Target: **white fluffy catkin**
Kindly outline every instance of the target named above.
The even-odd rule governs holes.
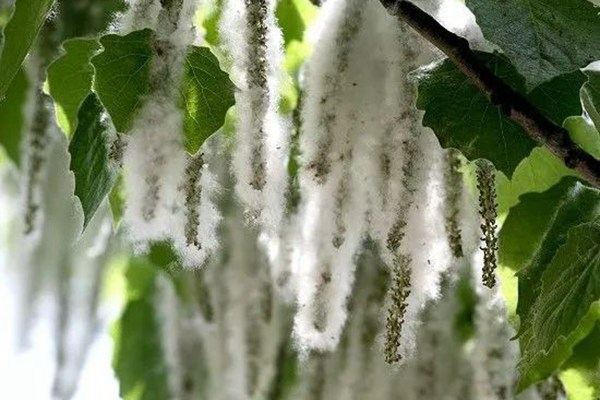
[[[196,331],[200,333],[208,376],[208,384],[203,384],[203,397],[218,400],[266,399],[277,378],[277,361],[290,324],[283,304],[274,298],[266,259],[258,247],[256,233],[244,225],[241,213],[230,198],[226,196],[223,203],[223,211],[226,217],[222,225],[223,240],[229,245],[213,258],[209,267],[203,270],[201,290],[205,291],[203,305],[207,305],[211,312],[201,312]]]
[[[155,28],[160,10],[161,10],[160,0],[127,0],[128,9],[121,17],[119,23],[119,29],[122,34],[126,34],[132,31],[148,28]]]
[[[333,349],[337,344],[346,319],[346,300],[351,291],[354,278],[355,256],[364,238],[368,205],[369,176],[376,174],[376,164],[370,150],[376,144],[380,134],[379,114],[377,109],[379,86],[375,83],[386,70],[388,60],[381,42],[386,32],[366,28],[390,17],[373,1],[335,0],[326,3],[322,10],[319,33],[315,38],[315,50],[308,62],[304,105],[302,111],[301,151],[304,164],[300,173],[300,189],[302,200],[300,221],[302,234],[294,270],[297,283],[298,312],[295,321],[295,334],[302,349]],[[373,24],[362,24],[368,18]]]
[[[177,104],[177,85],[181,78],[187,47],[194,39],[193,19],[197,2],[190,0],[173,0],[168,7],[162,8],[157,17],[156,27],[157,39],[155,43],[158,52],[153,59],[151,74],[153,78],[150,93],[136,119],[124,154],[125,180],[128,190],[128,203],[125,214],[125,221],[133,241],[143,249],[149,241],[171,240],[186,267],[200,267],[217,246],[216,231],[220,217],[214,205],[214,198],[217,186],[205,160],[207,145],[197,155],[187,156],[183,147],[183,115]]]
[[[287,78],[283,71],[283,41],[281,31],[276,22],[275,12],[276,0],[226,0],[220,28],[223,44],[231,59],[232,65],[231,75],[238,88],[236,99],[237,121],[236,125],[235,148],[233,156],[233,171],[237,181],[235,186],[236,194],[247,210],[246,217],[257,222],[267,233],[274,235],[279,234],[284,212],[287,183],[287,164],[291,128],[279,111],[280,89],[283,80]]]
[[[409,79],[408,74],[424,62],[433,60],[435,52],[407,27],[397,23],[388,33],[388,48],[390,72],[384,88],[380,90],[381,121],[383,134],[372,156],[378,163],[376,172],[370,180],[374,182],[370,195],[369,233],[379,244],[383,259],[391,271],[396,271],[393,280],[397,284],[390,289],[390,304],[386,358],[393,363],[412,357],[415,351],[415,333],[419,324],[419,315],[426,300],[437,297],[440,273],[448,268],[447,256],[448,250],[443,229],[444,223],[440,199],[442,186],[440,171],[442,156],[437,142],[430,131],[421,126],[421,113],[415,109],[415,83]],[[422,160],[432,160],[425,164]]]

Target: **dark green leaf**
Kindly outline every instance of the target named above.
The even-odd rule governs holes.
[[[26,106],[28,87],[27,77],[23,69],[20,69],[8,89],[5,101],[0,103],[0,143],[5,149],[9,157],[18,165],[20,161],[20,145],[24,127],[24,117],[23,113]]]
[[[568,357],[571,347],[576,343],[579,333],[577,333],[567,341],[561,341],[545,358],[541,355],[540,350],[550,350],[547,346],[549,330],[540,331],[540,327],[533,323],[538,312],[540,296],[550,296],[551,289],[542,287],[543,277],[554,262],[558,249],[567,242],[567,232],[572,228],[595,220],[600,212],[600,193],[581,184],[574,178],[565,178],[560,183],[544,193],[532,193],[521,196],[519,204],[512,208],[500,232],[499,245],[499,256],[501,263],[517,269],[522,268],[519,273],[519,299],[517,310],[521,323],[519,334],[521,347],[525,352],[521,368],[522,374],[521,387],[525,387],[551,373]],[[573,262],[581,257],[577,254],[569,254]]]
[[[62,130],[70,137],[77,125],[77,114],[82,103],[91,92],[94,75],[94,69],[90,62],[91,57],[100,49],[100,45],[96,39],[73,39],[62,43],[66,53],[53,62],[48,69],[48,79],[49,93],[54,99],[57,121]]]
[[[106,136],[109,126],[104,115],[104,109],[95,94],[90,94],[84,102],[78,115],[79,122],[69,146],[71,158],[70,168],[75,177],[75,195],[80,199],[84,214],[84,228],[89,222],[99,206],[111,190],[116,178],[116,173],[110,165],[106,140]]]
[[[568,228],[581,223],[594,216],[600,198],[596,191],[585,187],[574,178],[565,178],[557,185],[542,193],[530,193],[520,196],[520,203],[511,209],[500,231],[499,242],[500,247],[498,255],[501,264],[519,270],[527,266],[520,277],[525,278],[532,273],[533,266],[542,270],[550,260],[558,247],[564,242]],[[548,254],[536,254],[540,262],[529,265],[538,250],[547,250]],[[539,248],[546,239],[552,247],[546,249]],[[540,275],[535,272],[534,276]]]
[[[4,30],[4,45],[0,57],[0,101],[4,96],[9,87],[11,82],[19,71],[20,67],[44,22],[48,13],[52,6],[55,0],[16,0],[14,14]]]
[[[444,148],[458,148],[469,161],[481,158],[488,159],[510,179],[518,164],[527,156],[535,146],[535,142],[515,123],[510,120],[496,107],[491,104],[483,93],[450,61],[447,60],[420,75],[417,107],[425,111],[423,124],[433,129]],[[527,96],[546,116],[557,124],[561,124],[568,116],[581,114],[581,106],[579,96],[579,90],[586,77],[580,72],[561,76],[539,87]],[[512,85],[515,90],[525,94],[524,80],[504,57],[496,54],[478,53],[479,57],[501,78]]]
[[[467,6],[473,11],[486,39],[498,45],[527,80],[529,89],[563,74],[573,72],[600,58],[600,20],[599,11],[587,0],[506,0],[500,1],[478,0],[467,0]]]
[[[521,375],[519,387],[524,388],[536,381],[548,376],[571,356],[574,346],[587,336],[594,327],[600,315],[600,220],[579,225],[569,230],[565,244],[561,246],[541,276],[539,293],[532,305],[530,315],[530,332],[521,337],[521,347],[523,354],[520,364]]]
[[[225,72],[221,70],[217,59],[207,47],[193,47],[186,57],[186,67],[182,85],[182,99],[185,116],[184,124],[186,149],[192,154],[196,152],[205,140],[224,124],[226,113],[234,103],[234,86]]]
[[[117,14],[126,10],[126,1],[122,0],[60,0],[58,3],[58,14],[61,20],[66,22],[61,24],[60,32],[62,40],[78,37],[91,36],[96,36],[107,31],[114,20]]]
[[[100,54],[92,58],[92,63],[96,71],[94,88],[109,114],[118,132],[123,133],[127,132],[130,128],[136,113],[141,106],[143,97],[148,93],[151,62],[153,57],[152,36],[152,30],[146,30],[136,31],[124,36],[114,35],[108,35],[101,38],[100,42],[104,49]]]

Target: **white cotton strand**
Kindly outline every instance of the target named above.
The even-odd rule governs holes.
[[[185,197],[185,201],[177,206],[178,228],[172,236],[175,248],[180,256],[183,266],[189,268],[196,268],[202,266],[211,255],[215,252],[219,245],[217,232],[221,217],[220,213],[216,206],[216,202],[219,190],[219,186],[215,176],[210,167],[213,161],[213,153],[216,147],[208,142],[202,146],[202,160],[197,164],[194,156],[188,159],[186,170],[186,180],[179,188],[180,193],[178,198]],[[190,172],[191,169],[197,169],[197,172]]]
[[[130,32],[147,28],[154,29],[158,19],[158,15],[161,9],[160,0],[128,0],[128,10],[124,13],[120,19],[119,28],[120,34],[126,34]]]
[[[331,0],[322,9],[320,35],[316,37],[317,47],[308,62],[304,106],[302,111],[303,127],[301,146],[304,162],[300,175],[302,236],[296,267],[298,313],[295,320],[295,334],[302,349],[332,350],[337,344],[346,320],[346,301],[351,291],[354,279],[355,258],[367,231],[367,219],[373,187],[373,177],[378,175],[378,159],[374,151],[385,132],[381,120],[387,117],[381,104],[381,93],[385,92],[386,74],[392,71],[387,43],[390,33],[394,36],[395,22],[375,1]]]
[[[504,400],[513,399],[515,395],[514,389],[517,378],[515,367],[519,359],[518,346],[517,342],[510,340],[516,334],[508,322],[506,307],[500,291],[499,284],[490,289],[477,282],[477,291],[479,298],[475,315],[475,323],[477,335],[471,358],[474,372],[474,388],[477,398],[484,398],[492,400]],[[477,270],[473,272],[475,279],[480,280],[479,266],[482,262],[474,262]]]
[[[415,195],[416,200],[407,217],[406,236],[403,241],[400,251],[411,258],[411,292],[407,299],[408,306],[405,316],[399,351],[404,360],[411,358],[417,350],[415,343],[415,334],[420,323],[419,318],[424,306],[428,301],[439,297],[439,287],[441,276],[451,265],[452,259],[444,225],[443,200],[443,174],[442,170],[445,166],[442,152],[434,136],[429,132],[424,132],[420,138],[424,159],[431,160],[429,171],[423,176],[424,180]]]
[[[161,52],[153,58],[151,73],[157,80],[152,83],[151,92],[135,120],[124,154],[125,183],[128,190],[128,199],[124,220],[132,240],[142,252],[151,241],[171,241],[180,256],[184,268],[196,268],[201,267],[218,246],[217,233],[220,216],[214,203],[218,186],[206,160],[211,157],[206,143],[197,155],[187,156],[183,146],[183,115],[177,104],[177,86],[184,68],[184,59],[188,47],[195,38],[193,20],[197,3],[193,0],[177,0],[168,8],[161,9],[157,17],[156,28],[158,40],[156,45],[162,48]]]
[[[266,398],[277,377],[277,362],[282,343],[286,338],[289,325],[285,306],[272,296],[273,292],[267,263],[259,249],[255,232],[244,225],[242,216],[228,200],[224,206],[227,217],[223,223],[223,236],[230,247],[213,259],[210,266],[203,271],[203,288],[208,292],[207,301],[210,305],[211,311],[210,316],[203,316],[199,325],[209,378],[204,397],[217,400],[245,400]]]
[[[249,220],[254,221],[269,234],[278,235],[282,224],[285,205],[285,195],[287,187],[287,163],[291,128],[289,122],[279,113],[279,105],[281,85],[286,77],[283,71],[283,41],[280,28],[276,25],[275,10],[276,2],[272,0],[226,0],[220,30],[225,48],[231,59],[232,65],[231,76],[239,90],[236,94],[237,123],[232,167],[236,180],[235,191],[247,211],[246,216]]]
[[[148,242],[166,240],[173,236],[173,229],[183,228],[173,224],[174,212],[180,194],[178,185],[185,171],[186,160],[181,138],[182,118],[179,110],[167,99],[155,99],[149,98],[134,123],[124,155],[124,180],[127,190],[127,203],[124,215],[124,222],[132,241],[143,249]]]

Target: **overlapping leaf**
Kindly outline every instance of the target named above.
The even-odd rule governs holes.
[[[91,92],[94,75],[94,69],[90,62],[91,57],[100,49],[100,45],[96,39],[73,39],[62,43],[66,53],[52,63],[48,69],[48,80],[49,92],[54,101],[57,121],[62,130],[69,136],[73,133],[77,125],[77,114],[82,103]]]
[[[81,202],[84,214],[84,228],[88,224],[97,209],[111,190],[116,179],[116,173],[110,165],[106,135],[111,128],[104,114],[104,109],[95,94],[90,94],[85,100],[78,114],[79,123],[71,141],[69,147],[71,158],[70,168],[75,177],[75,194]]]
[[[423,124],[433,129],[444,148],[457,148],[470,160],[481,158],[488,159],[510,179],[518,164],[532,151],[536,144],[520,127],[489,102],[485,95],[450,61],[446,60],[420,75],[417,107],[425,111]],[[549,119],[560,125],[569,116],[581,114],[581,105],[579,97],[579,91],[586,78],[580,71],[558,77],[543,85],[527,95],[528,99],[542,111]],[[520,93],[525,93],[525,82],[505,57],[496,54],[478,53],[479,57],[500,77]]]
[[[153,34],[151,30],[136,31],[124,36],[116,35],[108,35],[99,39],[104,51],[91,59],[96,71],[94,89],[109,113],[118,132],[124,133],[130,129],[137,112],[143,103],[143,99],[149,90],[149,83],[150,71],[153,54],[152,41]]]
[[[500,1],[478,0],[467,0],[467,6],[473,11],[486,39],[498,45],[514,64],[519,72],[525,77],[530,89],[561,75],[575,71],[600,58],[600,22],[599,9],[587,0],[506,0]]]
[[[531,318],[529,332],[525,332],[520,339],[523,356],[520,364],[521,376],[520,387],[525,388],[530,384],[549,375],[571,356],[574,346],[587,336],[596,324],[600,314],[600,220],[579,225],[569,230],[566,242],[558,251],[542,275],[541,279],[539,295],[533,304],[529,318]]]
[[[235,102],[234,95],[234,86],[225,72],[221,70],[217,59],[207,47],[193,47],[187,57],[185,73],[183,78],[182,93],[183,108],[185,115],[184,124],[186,147],[191,154],[195,153],[206,139],[223,125],[226,113]]]
[[[592,293],[586,292],[587,288],[579,287],[583,292],[563,293],[567,281],[558,279],[557,270],[567,267],[563,264],[568,260],[574,265],[579,262],[586,268],[595,261],[579,251],[591,243],[583,240],[582,231],[575,230],[590,224],[600,216],[600,192],[584,186],[573,178],[566,178],[545,193],[532,193],[521,196],[519,204],[512,208],[501,230],[499,255],[501,263],[519,269],[519,301],[517,310],[521,323],[519,338],[523,352],[520,387],[524,388],[537,380],[547,376],[569,357],[572,347],[584,337],[594,314],[588,314],[592,303],[586,305],[580,301]],[[576,305],[552,304],[552,300],[559,299],[557,292],[566,301],[578,303],[578,321],[560,314],[560,318],[539,320],[540,315],[550,313],[552,309],[569,314]],[[585,228],[585,233],[593,237],[593,226]]]
[[[103,37],[100,41],[105,51],[91,59],[96,71],[94,88],[108,111],[118,131],[124,133],[129,131],[137,112],[143,104],[145,96],[149,95],[151,62],[156,55],[153,45],[153,34],[151,30],[144,30],[131,33],[125,36],[111,35]],[[221,70],[217,59],[208,48],[198,47],[191,47],[185,61],[184,75],[180,90],[181,94],[182,114],[186,147],[193,154],[206,139],[223,125],[227,111],[234,103],[234,86],[225,72]]]

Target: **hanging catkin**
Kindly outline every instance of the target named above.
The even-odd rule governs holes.
[[[462,175],[460,171],[461,164],[461,160],[457,150],[450,149],[445,152],[447,161],[447,165],[445,169],[444,179],[445,187],[445,227],[453,257],[460,258],[464,256],[462,241],[462,237],[460,225],[460,205],[462,190]]]
[[[496,252],[498,248],[498,240],[496,231],[497,227],[496,222],[497,213],[496,192],[496,183],[495,170],[492,164],[484,160],[481,160],[476,163],[477,173],[477,186],[479,193],[479,211],[481,218],[481,240],[484,245],[480,248],[483,252],[483,265],[482,274],[483,284],[491,289],[496,283],[495,271],[497,267],[497,263]]]
[[[246,217],[251,221],[255,222],[269,234],[275,235],[280,233],[283,218],[287,185],[287,171],[286,167],[289,149],[290,131],[289,124],[280,113],[279,106],[281,86],[284,79],[288,79],[283,72],[283,41],[281,31],[276,22],[275,13],[276,2],[272,0],[226,0],[221,23],[221,35],[225,49],[232,62],[232,71],[231,76],[239,90],[236,94],[237,121],[233,159],[233,171],[236,178],[236,194],[246,208]]]

